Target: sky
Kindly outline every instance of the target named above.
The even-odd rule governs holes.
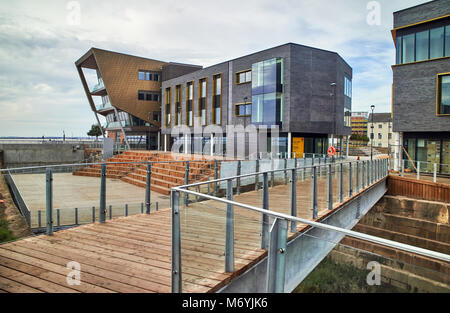
[[[96,123],[94,114],[91,110],[74,64],[86,51],[93,47],[166,61],[195,64],[207,66],[289,42],[335,51],[353,68],[353,96],[352,111],[369,111],[372,104],[376,107],[374,112],[389,112],[391,104],[392,65],[395,61],[395,51],[391,33],[393,12],[412,6],[427,2],[426,0],[380,0],[376,1],[356,0],[225,0],[194,0],[188,1],[162,0],[121,0],[70,1],[60,0],[0,0],[0,136],[62,136],[63,132],[68,136],[84,137],[92,124]]]

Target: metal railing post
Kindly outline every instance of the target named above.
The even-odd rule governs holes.
[[[333,192],[332,175],[332,163],[328,164],[328,208],[329,210],[333,210]]]
[[[262,250],[267,248],[269,237],[268,239],[269,233],[269,216],[265,214],[262,214],[262,227],[261,242],[261,246]],[[264,171],[263,176],[263,196],[262,203],[263,209],[268,210],[269,210],[269,194],[268,177],[268,173]]]
[[[46,170],[46,234],[48,235],[52,235],[53,233],[53,191],[52,184],[53,180],[52,169],[50,169],[50,168]]]
[[[74,216],[75,222],[74,220],[74,225],[78,225],[79,224],[78,221],[78,208],[75,208],[74,211]]]
[[[60,209],[58,208],[56,209],[57,217],[57,227],[60,227],[61,226],[60,219]]]
[[[417,170],[416,179],[419,180],[420,180],[420,168],[421,162],[419,161],[417,161]]]
[[[92,223],[95,223],[95,206],[93,206],[92,209]]]
[[[42,228],[42,221],[41,214],[41,210],[38,210],[38,227],[39,229]]]
[[[287,172],[286,168],[287,170],[287,159],[284,159],[284,170],[285,168],[284,175],[284,184],[287,185],[288,181]]]
[[[125,204],[125,215],[127,218],[128,214],[128,204]]]
[[[226,234],[225,257],[225,272],[234,272],[235,267],[234,260],[234,210],[233,205],[227,203],[226,224]],[[227,200],[233,200],[233,194],[232,179],[227,179]]]
[[[297,216],[296,194],[296,169],[294,169],[292,170],[291,189],[291,216]],[[292,221],[291,224],[291,232],[296,232],[296,222]]]
[[[259,175],[256,175],[255,180],[255,189],[256,191],[259,190]],[[260,162],[258,158],[256,161],[256,173],[258,173],[260,169]]]
[[[370,185],[370,162],[372,161],[368,160],[367,163],[367,187],[371,186]]]
[[[112,205],[109,205],[109,218],[111,221],[112,217]]]
[[[214,180],[217,180],[219,175],[218,174],[218,160],[215,160],[214,165]],[[214,196],[217,196],[218,190],[218,184],[216,181],[214,184]]]
[[[188,160],[185,164],[185,185],[188,185],[189,183],[189,162]],[[184,205],[187,206],[188,206],[188,194],[186,193],[184,193]]]
[[[313,168],[313,208],[312,206],[313,216],[312,214],[313,219],[317,219],[318,215],[318,199],[317,180],[317,168],[315,165]]]
[[[101,176],[100,197],[99,218],[99,223],[104,223],[106,219],[106,169],[106,164],[102,164],[101,167]]]
[[[405,161],[403,158],[401,161],[401,176],[404,177],[405,162]]]
[[[436,183],[437,181],[437,165],[435,162],[433,165],[433,182]]]
[[[353,192],[352,179],[352,164],[353,163],[349,162],[349,188],[348,193],[349,191],[349,197],[352,197]]]
[[[339,166],[340,166],[339,171],[340,171],[340,175],[339,180],[340,180],[339,189],[339,200],[341,204],[344,200],[344,192],[343,187],[344,189],[343,178],[343,163],[340,163]]]
[[[237,177],[236,184],[236,189],[237,195],[240,195],[240,188],[241,182],[240,177]],[[240,176],[241,174],[241,160],[238,160],[237,167],[237,176]]]
[[[362,189],[365,189],[365,161],[362,161],[362,169],[361,173],[362,175],[361,174]]]
[[[151,164],[149,161],[147,164],[146,181],[145,200],[146,210],[146,214],[150,214],[151,207],[150,209],[151,201]]]
[[[359,183],[359,179],[360,173],[359,174],[360,168],[358,160],[356,163],[356,169],[355,188],[356,193],[358,193],[360,189]]]
[[[172,190],[171,193],[172,217],[172,262],[171,285],[171,289],[172,293],[182,293],[182,286],[181,247],[181,243],[180,210],[180,192]]]
[[[284,291],[286,267],[286,245],[288,225],[287,220],[276,218],[273,223],[270,230],[270,241],[268,250],[267,273],[267,278],[266,291],[269,293],[283,293]]]
[[[371,184],[375,183],[374,182],[374,164],[375,160],[371,160]]]

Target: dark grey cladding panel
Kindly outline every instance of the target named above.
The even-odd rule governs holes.
[[[162,81],[170,80],[170,79],[174,78],[190,73],[203,69],[202,68],[201,66],[185,64],[171,63],[164,65],[162,71]]]
[[[394,28],[401,27],[444,16],[450,14],[450,0],[437,0],[429,2],[413,7],[402,10],[394,13]]]
[[[450,117],[446,116],[436,116],[436,105],[437,73],[450,73],[450,58],[442,59],[419,63],[406,65],[393,66],[393,82],[394,86],[393,93],[393,130],[396,132],[431,132],[450,131]]]

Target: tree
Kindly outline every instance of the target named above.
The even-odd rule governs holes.
[[[91,126],[91,128],[87,134],[89,136],[95,136],[96,138],[96,140],[98,140],[98,136],[102,135],[102,130],[99,125],[95,125],[95,124]]]

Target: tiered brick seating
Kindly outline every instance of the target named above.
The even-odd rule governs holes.
[[[166,195],[170,195],[170,188],[185,184],[185,161],[193,161],[196,159],[190,155],[174,154],[151,151],[128,151],[107,160],[107,162],[138,162],[143,161],[162,162],[160,163],[152,163],[151,190]],[[146,185],[146,164],[107,164],[107,177],[121,180],[128,183],[144,188]],[[203,161],[190,162],[189,171],[189,183],[209,180],[214,178],[214,160],[211,158]],[[73,175],[96,177],[100,177],[101,169],[101,165],[93,165],[82,169],[73,173]],[[178,163],[166,163],[169,161],[178,161]]]

